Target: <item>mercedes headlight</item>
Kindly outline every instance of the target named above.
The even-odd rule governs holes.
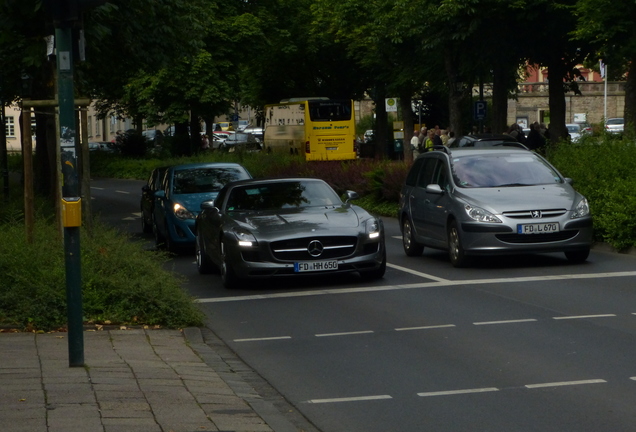
[[[379,237],[380,235],[380,224],[379,220],[375,219],[370,219],[366,221],[365,225],[366,233],[369,239],[374,239]]]
[[[253,234],[247,230],[239,228],[234,228],[233,231],[236,236],[238,241],[238,245],[244,247],[251,247],[257,244],[257,240]]]

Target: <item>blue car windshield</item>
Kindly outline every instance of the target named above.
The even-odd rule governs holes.
[[[529,186],[546,184],[563,183],[563,178],[551,166],[533,153],[525,153],[502,155],[491,155],[485,154],[457,157],[453,158],[453,177],[456,185],[460,187],[475,188]]]
[[[202,167],[198,168],[194,168],[178,170],[174,172],[172,189],[174,194],[186,194],[201,193],[218,192],[228,182],[249,178],[246,172],[237,168],[227,167],[220,168],[210,167]]]
[[[333,189],[323,182],[283,181],[284,182],[248,185],[233,188],[227,201],[227,211],[257,211],[291,209],[296,209],[315,206],[326,207],[332,207],[343,203]]]

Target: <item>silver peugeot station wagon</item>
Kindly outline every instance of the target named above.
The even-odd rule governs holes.
[[[425,153],[416,159],[401,190],[398,216],[401,226],[404,252],[409,256],[421,255],[424,247],[448,250],[451,263],[456,267],[467,266],[472,255],[505,255],[513,253],[530,253],[563,252],[570,262],[582,262],[587,259],[593,240],[592,218],[586,198],[574,190],[571,179],[565,178],[546,160],[535,152],[513,147],[443,149]]]

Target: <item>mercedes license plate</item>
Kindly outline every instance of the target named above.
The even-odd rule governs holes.
[[[337,260],[331,260],[329,261],[320,261],[300,262],[294,263],[294,272],[310,272],[321,271],[338,270],[338,265]]]
[[[558,232],[560,231],[559,223],[555,222],[551,223],[546,223],[524,224],[517,224],[517,234],[542,234]]]

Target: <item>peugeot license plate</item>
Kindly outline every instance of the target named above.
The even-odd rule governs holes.
[[[560,227],[558,222],[551,223],[547,223],[525,224],[517,224],[517,234],[542,234],[558,232],[560,231]]]
[[[300,262],[294,263],[294,272],[308,272],[323,271],[338,270],[338,265],[337,260],[330,260],[328,261],[320,261]]]

